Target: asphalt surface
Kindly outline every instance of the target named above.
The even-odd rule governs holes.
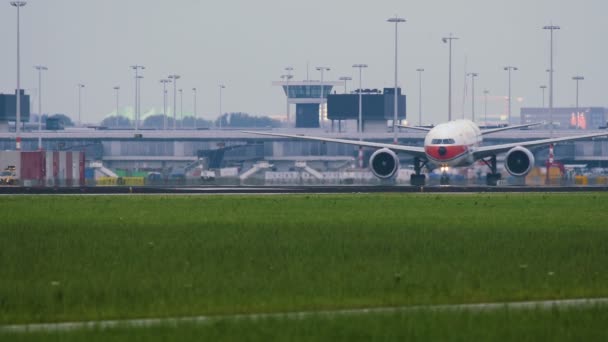
[[[137,319],[90,321],[78,322],[42,323],[8,325],[0,326],[0,332],[13,333],[22,333],[83,330],[84,329],[106,329],[120,327],[151,327],[165,324],[176,325],[182,323],[193,323],[197,324],[224,321],[235,321],[269,319],[301,319],[309,317],[332,317],[388,313],[402,313],[426,311],[455,311],[459,312],[466,311],[474,312],[506,310],[553,310],[573,308],[586,309],[608,306],[608,298],[578,298],[580,299],[547,300],[520,302],[502,302],[490,303],[412,306],[394,307],[385,307],[333,310],[290,312],[282,313],[243,314],[210,316],[176,317]]]
[[[6,186],[0,187],[0,195],[17,194],[294,194],[345,193],[503,193],[548,192],[599,192],[608,191],[608,186],[474,186],[427,186],[423,187],[413,186],[367,186],[345,185],[325,185],[323,186],[194,186],[176,187],[154,186],[111,186],[58,188],[50,187],[22,187]]]

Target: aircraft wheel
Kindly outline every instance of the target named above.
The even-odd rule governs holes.
[[[425,184],[425,180],[426,176],[424,175],[420,175],[412,174],[410,178],[410,184],[413,186],[424,186]]]
[[[488,173],[486,177],[487,185],[490,186],[497,186],[498,182],[502,178],[500,173],[495,174],[489,173]]]

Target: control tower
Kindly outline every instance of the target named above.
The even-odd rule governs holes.
[[[322,121],[327,118],[327,96],[331,93],[333,86],[338,86],[344,84],[341,82],[321,81],[281,81],[273,82],[273,85],[282,87],[287,97],[288,107],[292,104],[296,104],[295,125],[296,128],[317,128],[321,126]],[[294,120],[288,117],[290,127]]]

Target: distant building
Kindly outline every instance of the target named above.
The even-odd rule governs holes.
[[[16,121],[16,94],[0,94],[0,131],[8,131],[8,122],[12,121]],[[20,102],[21,122],[24,123],[29,121],[30,115],[30,96],[25,94],[25,92],[22,88],[20,98]]]
[[[353,120],[358,121],[359,113],[359,96],[358,91],[362,92],[361,97],[362,107],[361,105],[362,127],[364,132],[368,126],[377,126],[386,128],[390,120],[391,123],[394,118],[394,88],[384,88],[383,91],[376,89],[368,89],[358,90],[350,94],[332,94],[327,96],[328,109],[328,118],[333,121],[336,120]],[[406,119],[406,96],[401,94],[401,89],[397,88],[398,97],[397,114],[398,121]]]
[[[568,107],[553,108],[552,114],[552,118],[555,129],[570,129],[591,130],[598,129],[598,127],[605,127],[608,119],[608,108],[598,107],[582,107],[578,108]],[[538,122],[546,122],[547,124],[551,121],[549,112],[549,108],[539,108],[523,107],[520,112],[522,124]]]
[[[321,122],[325,119],[327,95],[331,93],[333,87],[343,83],[327,81],[322,82],[318,81],[284,81],[282,82],[273,82],[273,85],[281,86],[286,94],[288,103],[296,105],[295,124],[295,128],[317,128],[321,126]],[[289,121],[294,122],[293,118],[289,118]]]

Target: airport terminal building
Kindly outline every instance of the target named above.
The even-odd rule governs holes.
[[[391,124],[394,118],[394,88],[386,88],[382,90],[374,89],[360,89],[348,94],[337,94],[333,89],[341,82],[317,81],[306,80],[297,82],[289,81],[273,82],[273,85],[281,86],[286,96],[288,112],[291,105],[295,105],[295,120],[288,115],[287,120],[288,126],[294,128],[325,128],[335,132],[352,131],[356,131],[358,126],[359,102],[359,93],[361,93],[362,105],[362,128],[375,129],[385,131]],[[406,96],[401,93],[401,89],[397,87],[398,107],[398,121],[405,120],[406,116]]]
[[[9,129],[9,121],[16,122],[16,93],[14,94],[0,94],[0,132],[7,132]],[[22,89],[20,93],[20,111],[21,113],[20,118],[22,123],[28,122],[30,117],[30,96],[25,94],[25,91]]]
[[[552,119],[556,130],[569,130],[573,129],[584,130],[593,130],[606,127],[608,119],[608,108],[598,107],[559,107],[553,108],[551,114],[548,108],[530,107],[523,107],[521,110],[521,124],[540,122],[551,122]]]

